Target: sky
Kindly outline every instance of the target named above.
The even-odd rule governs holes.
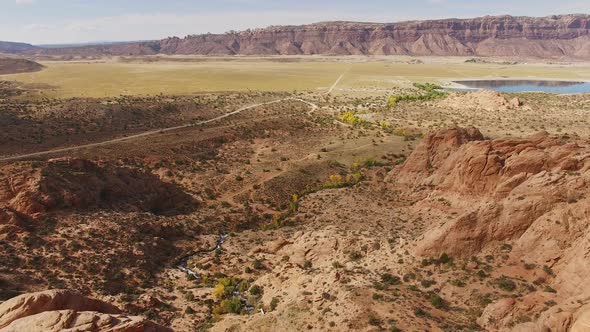
[[[0,0],[0,40],[25,42],[35,44],[57,44],[108,41],[152,40],[175,36],[183,37],[190,34],[215,33],[276,25],[304,24],[325,21],[341,20],[371,22],[393,22],[418,19],[463,18],[491,15],[538,16],[573,13],[590,13],[590,0],[384,0],[172,0]]]

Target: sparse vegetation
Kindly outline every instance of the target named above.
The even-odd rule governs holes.
[[[433,99],[445,97],[447,93],[440,90],[443,88],[435,84],[429,83],[414,83],[414,87],[422,92],[417,94],[413,94],[393,95],[388,97],[388,104],[389,108],[393,109],[397,106],[399,102],[404,101],[432,100]]]
[[[427,232],[463,217],[472,208],[481,208],[478,189],[466,200],[459,191],[449,191],[436,170],[440,156],[431,150],[415,185],[400,182],[400,166],[420,144],[414,141],[437,128],[477,125],[488,135],[521,137],[541,129],[554,133],[561,129],[562,150],[571,147],[564,141],[586,134],[587,121],[578,119],[589,109],[585,97],[518,94],[524,105],[518,112],[474,112],[442,106],[437,85],[395,86],[392,95],[421,95],[395,101],[396,112],[388,112],[384,94],[358,92],[372,87],[351,87],[355,72],[343,83],[342,92],[324,96],[312,91],[191,94],[186,96],[116,97],[111,98],[59,100],[44,97],[33,103],[19,99],[2,101],[5,129],[3,145],[6,156],[24,147],[32,151],[97,140],[210,119],[248,105],[281,98],[297,98],[318,104],[317,110],[293,99],[255,109],[215,122],[121,142],[78,150],[75,156],[138,171],[136,176],[124,177],[124,190],[99,190],[88,199],[103,201],[90,209],[82,207],[84,187],[60,196],[46,217],[11,216],[13,202],[6,200],[0,218],[7,228],[9,241],[2,241],[0,259],[5,267],[0,283],[0,302],[19,291],[41,287],[78,289],[115,298],[120,306],[164,324],[175,323],[196,330],[208,328],[225,314],[254,314],[257,320],[278,317],[306,320],[302,329],[367,329],[399,331],[398,327],[416,326],[416,330],[474,331],[486,328],[475,323],[487,305],[506,297],[515,298],[517,313],[526,295],[544,301],[513,321],[534,321],[549,307],[565,311],[554,276],[562,276],[561,262],[553,267],[531,264],[516,256],[511,243],[490,242],[471,260],[461,258],[460,241],[452,246],[433,246],[432,257],[416,261],[414,250]],[[30,178],[28,171],[40,174],[39,187],[50,185],[61,190],[68,181],[48,183],[56,174],[40,160],[3,164],[0,175],[7,197],[13,197]],[[163,180],[147,186],[150,191],[165,185],[179,189],[164,198],[136,195],[133,180],[141,175]],[[587,198],[582,188],[563,194],[556,205],[582,206]],[[183,193],[195,198],[192,210],[162,209],[162,205],[175,204]],[[76,158],[66,172],[93,181],[108,176],[81,171]],[[543,223],[557,229],[566,226],[560,215],[546,214]],[[354,322],[348,309],[367,303],[367,314]],[[237,67],[260,60],[227,59],[214,62]],[[532,199],[525,191],[508,197],[522,205]],[[72,82],[65,82],[66,87],[46,93],[63,96],[73,92]],[[195,273],[169,273],[194,252],[184,264]],[[230,234],[227,243],[213,251],[218,234]],[[581,171],[550,172],[574,181]],[[136,209],[136,201],[150,201],[150,210]],[[580,224],[580,212],[574,209],[568,217]],[[333,69],[321,69],[313,85]],[[293,303],[314,309],[302,312],[294,309]],[[572,169],[580,168],[576,159],[566,166]],[[112,93],[112,88],[99,86],[101,93]],[[54,153],[58,163],[66,163],[59,153]],[[210,59],[199,59],[207,69]],[[260,312],[278,311],[268,316]],[[243,75],[258,71],[254,67]]]
[[[346,111],[348,112],[343,113],[340,118],[344,122],[355,126],[358,125],[365,123],[365,121],[363,120],[354,113],[350,111]]]

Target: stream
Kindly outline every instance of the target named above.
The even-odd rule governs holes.
[[[179,270],[185,273],[189,276],[194,278],[195,280],[199,280],[200,278],[199,274],[188,267],[188,263],[193,257],[202,255],[203,254],[209,254],[221,249],[223,245],[227,240],[230,236],[228,234],[220,235],[215,246],[211,249],[194,252],[183,257],[178,260],[177,267]],[[248,314],[252,314],[255,308],[249,304],[247,296],[243,294],[238,291],[240,284],[244,281],[240,281],[236,286],[232,296],[239,298],[242,305],[245,310]]]
[[[212,253],[222,248],[223,244],[226,242],[229,237],[228,233],[219,236],[219,238],[216,244],[212,249],[206,250],[197,251],[187,255],[179,259],[177,264],[177,268],[183,272],[187,273],[190,276],[200,280],[200,276],[196,272],[192,270],[188,267],[188,263],[193,257],[198,256],[203,254]]]

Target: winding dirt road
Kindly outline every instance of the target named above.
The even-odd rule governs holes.
[[[13,156],[0,158],[0,162],[14,161],[29,158],[39,157],[56,153],[60,153],[78,150],[87,148],[103,146],[115,143],[123,142],[156,134],[168,132],[215,122],[239,113],[262,106],[274,104],[289,100],[298,101],[303,103],[311,107],[311,111],[307,114],[311,113],[319,108],[319,106],[311,102],[302,99],[289,97],[267,102],[247,106],[240,108],[237,110],[208,120],[177,126],[153,130],[141,133],[119,138],[112,139],[105,141],[69,147],[49,150]]]

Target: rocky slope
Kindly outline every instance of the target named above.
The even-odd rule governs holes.
[[[116,294],[124,289],[130,289],[140,284],[149,285],[156,272],[175,258],[178,253],[176,242],[194,234],[183,229],[183,221],[175,217],[198,209],[200,202],[174,184],[165,182],[158,177],[144,170],[82,159],[66,158],[39,162],[21,162],[3,166],[0,176],[0,290],[0,300],[21,293],[50,288],[71,288],[88,294],[90,289],[99,289],[109,294]],[[79,283],[70,275],[75,272],[84,275],[84,283]],[[22,264],[20,269],[11,268],[16,264]]]
[[[506,16],[405,22],[389,24],[342,22],[321,23],[302,26],[279,26],[233,33],[188,36],[183,39],[175,37],[158,41],[72,48],[30,50],[29,53],[56,55],[80,55],[84,56],[107,55],[195,54],[208,55],[397,55],[482,56],[509,56],[550,58],[555,57],[590,58],[590,17],[586,15],[567,15],[539,18]]]
[[[19,331],[96,331],[109,331],[130,332],[141,331],[162,332],[171,330],[138,316],[129,316],[121,313],[119,309],[112,305],[98,300],[88,298],[67,290],[52,290],[48,291],[20,295],[0,304],[0,331],[6,332]]]
[[[195,208],[197,203],[188,195],[173,185],[164,183],[154,175],[123,167],[113,167],[102,165],[83,159],[66,159],[53,159],[34,170],[25,169],[20,172],[16,171],[0,185],[0,199],[8,202],[7,206],[17,212],[28,216],[35,217],[54,211],[72,209],[82,210],[101,209],[120,211],[145,212],[151,212],[155,214],[174,214],[179,211],[185,211]]]
[[[523,139],[504,139],[486,140],[476,128],[448,130],[428,135],[403,165],[392,173],[391,180],[413,192],[417,200],[412,209],[417,213],[434,208],[449,219],[434,224],[416,243],[414,251],[417,256],[428,257],[444,254],[466,258],[488,252],[500,247],[510,248],[505,273],[518,274],[525,280],[534,280],[537,285],[547,283],[544,290],[533,291],[516,300],[506,298],[490,304],[478,321],[481,326],[489,330],[505,329],[519,322],[515,318],[533,313],[536,320],[521,325],[531,331],[566,331],[574,323],[578,326],[587,325],[587,314],[582,306],[589,303],[590,293],[580,287],[590,271],[585,263],[590,252],[589,196],[590,168],[590,147],[587,141],[565,137],[557,137],[542,133]],[[543,266],[544,273],[518,272],[523,263],[532,271],[532,266]],[[543,301],[558,304],[542,310]]]

